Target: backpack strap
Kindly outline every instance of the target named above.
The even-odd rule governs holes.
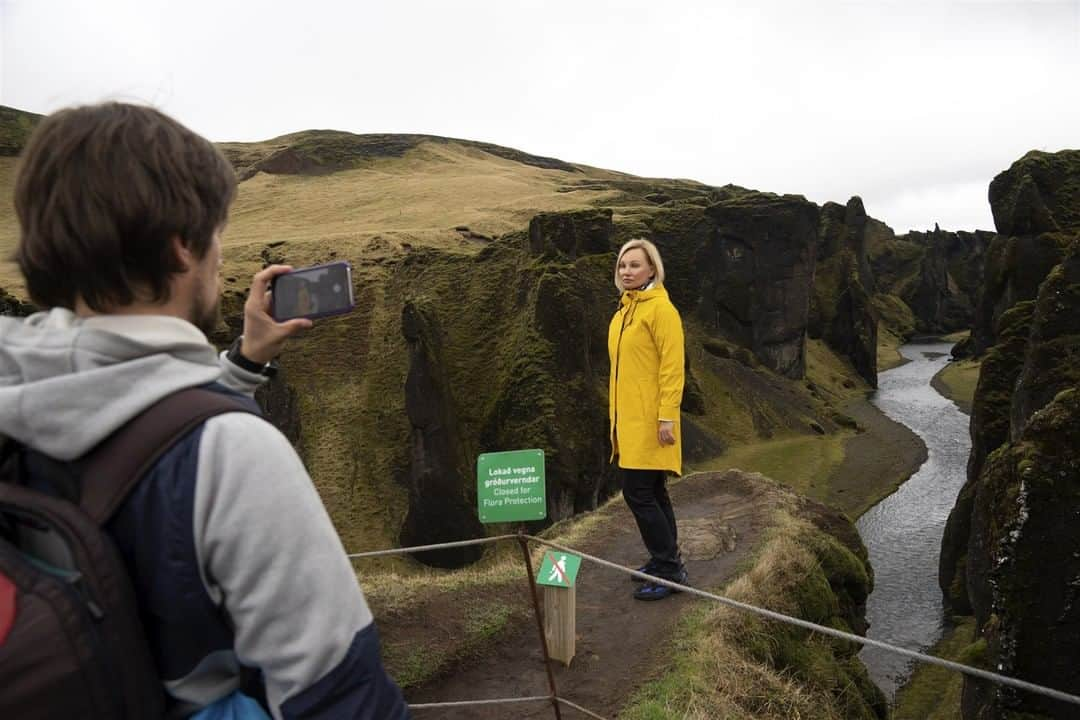
[[[98,525],[104,525],[142,477],[173,444],[209,418],[227,412],[254,412],[251,408],[239,399],[203,388],[188,388],[167,396],[131,420],[101,443],[84,458],[81,476],[90,480],[82,485],[81,507]]]

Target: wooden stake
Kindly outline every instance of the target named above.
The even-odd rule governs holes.
[[[563,588],[543,585],[544,631],[550,657],[559,660],[569,667],[576,650],[576,591],[575,587]]]

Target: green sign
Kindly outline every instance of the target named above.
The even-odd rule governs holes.
[[[546,494],[544,452],[538,449],[480,454],[477,460],[477,494],[478,512],[481,522],[487,523],[540,520],[546,518]]]
[[[536,579],[537,584],[559,587],[573,588],[581,562],[581,557],[559,551],[545,551],[544,557]]]

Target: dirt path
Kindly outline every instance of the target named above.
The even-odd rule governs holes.
[[[693,604],[707,601],[681,594],[658,602],[643,602],[632,599],[634,586],[628,575],[585,561],[579,573],[577,592],[577,654],[568,669],[556,662],[555,677],[560,695],[607,718],[614,718],[636,688],[662,671],[671,648],[667,640],[680,614]],[[706,589],[717,589],[733,578],[738,564],[749,556],[767,525],[770,507],[768,483],[749,481],[737,470],[720,473],[698,473],[672,486],[670,492],[679,524],[680,542],[692,585]],[[406,692],[409,703],[549,695],[535,621],[531,617],[486,655],[460,667],[452,676]],[[635,523],[624,504],[612,504],[604,528],[578,549],[626,566],[637,567],[646,557]],[[415,710],[417,720],[428,718],[484,720],[555,717],[549,703],[536,703],[444,709]],[[562,707],[563,719],[588,717],[571,708]]]
[[[682,594],[653,604],[632,599],[633,582],[624,574],[584,561],[577,581],[577,654],[569,668],[554,664],[559,695],[607,718],[615,718],[637,687],[661,674],[669,662],[671,632],[681,613],[702,600]],[[679,524],[680,542],[693,586],[716,591],[735,577],[737,567],[753,553],[768,525],[774,501],[769,483],[747,477],[740,471],[694,473],[670,488]],[[829,479],[830,492],[825,501],[854,519],[905,480],[926,460],[926,447],[909,429],[889,419],[867,400],[856,400],[845,409],[865,430],[845,443],[845,459]],[[490,650],[455,669],[451,675],[405,691],[410,704],[549,695],[535,621],[530,611],[515,612],[515,627],[502,634]],[[613,503],[603,508],[603,527],[576,548],[631,568],[640,565],[646,557],[635,523],[624,503]],[[544,702],[415,711],[416,720],[501,720],[555,717],[550,704]],[[505,588],[510,601],[527,603],[528,587],[523,579],[519,589]],[[561,707],[564,720],[588,717],[570,707]]]

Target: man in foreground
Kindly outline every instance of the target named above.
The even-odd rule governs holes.
[[[32,301],[49,310],[22,320],[0,316],[0,433],[55,461],[77,460],[136,415],[177,390],[197,386],[250,397],[288,337],[311,324],[307,319],[278,324],[268,315],[271,278],[291,268],[272,265],[256,275],[245,307],[243,339],[220,358],[205,337],[218,319],[222,233],[237,184],[232,167],[212,144],[154,109],[113,103],[63,110],[41,121],[23,154],[14,193],[21,237],[15,254]],[[157,460],[107,525],[132,579],[147,639],[165,688],[171,716],[190,716],[243,690],[259,697],[275,718],[351,718],[399,720],[410,717],[399,690],[383,669],[374,620],[329,517],[300,459],[284,436],[258,415],[230,411],[205,421]]]

